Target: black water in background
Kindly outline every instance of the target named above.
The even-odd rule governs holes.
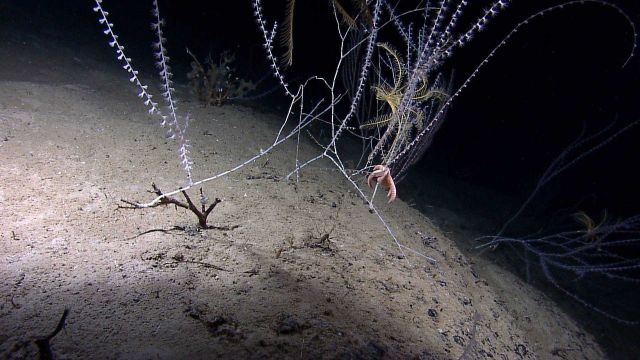
[[[640,119],[640,53],[622,68],[634,40],[626,20],[615,11],[598,5],[588,4],[550,13],[522,28],[489,62],[454,103],[432,146],[399,187],[399,195],[450,231],[466,252],[473,254],[471,234],[493,235],[531,192],[545,169],[581,132],[594,133],[615,122],[613,130]],[[640,214],[640,125],[622,134],[609,144],[573,166],[541,190],[528,209],[507,234],[519,236],[540,228],[566,223],[572,213],[583,210],[597,220],[606,209],[611,219]],[[236,51],[238,75],[258,79],[270,70],[262,48],[262,38],[253,18],[250,0],[224,1],[160,0],[176,82],[186,82],[190,59],[184,50],[186,46],[201,58],[229,49]],[[92,10],[93,0],[58,1],[16,0],[0,2],[0,29],[33,32],[65,46],[90,49],[91,55],[117,67],[115,57]],[[336,59],[334,23],[327,1],[297,2],[294,42],[294,64],[286,73],[290,79],[302,79],[311,74],[329,76]],[[555,1],[519,1],[488,25],[487,30],[454,56],[446,70],[453,73],[454,89],[461,84],[500,41],[520,21]],[[151,52],[151,1],[104,0],[129,55],[150,77],[154,75]],[[640,349],[634,341],[619,345],[639,332],[637,327],[629,327],[612,322],[569,301],[563,307],[574,315],[603,342],[612,357],[622,357]],[[609,296],[630,300],[606,309],[627,316],[639,292],[634,284],[623,287],[609,288]],[[284,15],[284,1],[265,1],[267,17],[282,22]],[[617,3],[640,28],[640,3],[633,1],[621,1]],[[284,98],[275,95],[260,100],[267,106],[287,106]],[[558,300],[563,298],[537,276],[533,282]],[[448,212],[460,215],[467,223],[454,222],[442,215]],[[271,79],[262,86],[267,89],[278,84]],[[517,263],[503,263],[507,268],[518,269]]]

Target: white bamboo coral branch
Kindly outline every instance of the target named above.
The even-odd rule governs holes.
[[[103,0],[94,0],[95,4],[94,10],[99,16],[99,23],[105,26],[103,32],[111,38],[109,45],[116,50],[117,59],[123,63],[123,67],[130,75],[130,82],[137,86],[139,90],[138,96],[142,99],[150,114],[157,114],[162,120],[161,127],[167,127],[167,135],[172,139],[176,139],[179,145],[178,154],[181,165],[187,176],[188,184],[192,184],[192,162],[189,155],[189,142],[185,134],[190,119],[188,115],[184,118],[184,123],[180,124],[179,118],[176,113],[175,101],[172,96],[173,89],[171,85],[171,74],[165,49],[163,44],[166,40],[163,35],[161,26],[163,21],[160,17],[157,0],[153,2],[153,14],[156,18],[156,22],[152,24],[158,40],[153,44],[157,51],[155,55],[158,60],[156,64],[160,69],[160,74],[162,81],[162,94],[170,113],[171,119],[167,121],[168,117],[161,110],[157,102],[153,101],[153,96],[148,89],[148,85],[143,84],[138,75],[138,71],[133,68],[131,58],[126,56],[124,51],[125,47],[120,44],[117,34],[113,31],[114,24],[108,21],[108,13],[102,6]]]
[[[156,42],[152,44],[156,50],[154,54],[157,59],[156,65],[160,70],[159,74],[162,81],[162,95],[169,110],[170,118],[167,123],[167,117],[163,116],[162,126],[168,126],[167,133],[169,137],[178,141],[179,147],[179,156],[181,164],[187,176],[188,184],[193,184],[192,173],[192,161],[189,155],[189,150],[190,146],[189,141],[185,134],[187,128],[190,120],[189,114],[185,117],[184,124],[180,124],[179,118],[176,112],[177,111],[176,102],[173,96],[174,90],[171,78],[172,74],[169,64],[169,59],[165,45],[166,38],[164,37],[162,27],[165,21],[161,19],[157,0],[153,0],[153,13],[155,20],[151,27],[156,31]]]
[[[113,32],[114,24],[108,21],[108,17],[109,13],[102,8],[102,0],[94,0],[96,5],[93,9],[99,16],[99,23],[105,26],[103,33],[111,38],[109,46],[116,49],[117,59],[123,63],[123,69],[127,71],[131,76],[129,81],[135,84],[140,90],[138,97],[144,99],[145,106],[147,106],[149,114],[153,114],[156,113],[162,116],[162,115],[157,103],[152,100],[153,96],[148,90],[148,85],[143,85],[138,76],[138,71],[133,68],[131,64],[132,59],[126,56],[124,52],[125,47],[120,44],[118,40],[118,36]]]

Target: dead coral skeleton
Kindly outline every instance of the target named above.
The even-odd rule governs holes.
[[[152,182],[153,193],[161,197],[161,200],[151,206],[145,206],[138,203],[122,199],[120,200],[128,205],[124,206],[119,204],[118,208],[127,209],[139,209],[147,207],[155,207],[165,205],[172,205],[189,210],[198,218],[198,225],[200,229],[217,229],[228,230],[232,228],[218,227],[206,224],[209,215],[222,200],[216,197],[213,202],[209,204],[209,199],[204,194],[201,187],[200,192],[200,209],[196,206],[188,195],[185,189],[181,191],[181,192],[185,198],[186,202],[181,201],[165,194]],[[165,230],[160,230],[165,232]]]

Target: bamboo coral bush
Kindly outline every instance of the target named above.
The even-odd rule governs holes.
[[[300,159],[297,152],[287,180],[296,179],[302,170],[320,159],[328,159],[365,201],[387,231],[403,255],[408,251],[429,260],[433,259],[402,244],[375,204],[374,197],[379,186],[387,187],[389,200],[396,197],[395,179],[400,179],[415,162],[420,159],[432,142],[450,107],[480,71],[513,36],[530,22],[542,18],[548,13],[572,6],[594,5],[614,10],[629,24],[633,34],[628,61],[634,53],[636,40],[635,25],[618,6],[599,0],[571,0],[539,11],[516,24],[457,86],[449,79],[448,66],[455,52],[466,46],[509,6],[511,0],[496,0],[483,10],[472,8],[470,0],[446,0],[421,2],[419,7],[403,11],[398,10],[398,1],[384,0],[352,1],[355,11],[343,8],[344,2],[331,1],[339,50],[334,61],[333,72],[327,77],[313,75],[299,82],[289,82],[285,68],[293,63],[293,16],[297,2],[289,0],[283,31],[279,32],[278,22],[266,18],[262,0],[252,0],[253,9],[267,59],[284,95],[289,99],[289,109],[273,141],[247,160],[223,172],[195,181],[191,175],[192,164],[189,154],[189,143],[185,133],[190,118],[178,116],[173,91],[157,1],[153,0],[157,41],[155,46],[162,83],[162,95],[169,113],[164,115],[146,86],[141,83],[116,35],[100,0],[94,0],[99,17],[123,67],[130,75],[150,113],[159,115],[170,137],[177,139],[179,159],[188,177],[188,184],[174,191],[160,194],[149,203],[136,203],[135,207],[153,207],[168,197],[239,170],[288,140],[299,142],[303,131],[314,122],[326,124],[330,136],[325,140],[315,139],[320,147],[317,155],[307,159]],[[205,101],[222,102],[227,95],[216,83],[225,81],[225,76],[205,80],[207,73],[194,56],[195,63],[191,78],[203,89]],[[356,137],[362,141],[362,154],[342,154],[339,145],[345,137]],[[372,195],[363,189],[365,177],[370,185],[376,184]],[[358,158],[362,159],[354,168],[346,167],[347,159]],[[278,56],[278,33],[285,50],[283,56]],[[364,109],[376,109],[370,117]],[[329,94],[323,97],[309,94]]]
[[[581,280],[593,281],[597,277],[606,281],[608,287],[619,286],[635,286],[640,280],[640,256],[638,252],[640,245],[640,214],[630,216],[615,220],[608,219],[606,210],[599,221],[595,221],[584,211],[573,214],[572,221],[561,229],[542,229],[533,234],[514,236],[506,235],[516,221],[523,213],[545,186],[567,170],[640,124],[640,120],[636,120],[616,131],[613,124],[588,136],[582,133],[554,159],[539,179],[531,193],[511,218],[507,220],[496,235],[478,238],[484,243],[477,248],[494,248],[503,245],[524,254],[523,258],[525,265],[527,278],[531,279],[531,267],[538,266],[547,281],[566,295],[590,309],[618,322],[630,325],[640,324],[640,320],[631,320],[612,312],[605,303],[594,304],[592,296],[588,298],[568,289],[563,279],[571,276],[573,285]]]

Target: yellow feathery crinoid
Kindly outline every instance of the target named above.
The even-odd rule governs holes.
[[[361,129],[372,129],[377,127],[386,126],[391,120],[392,114],[386,114],[374,118],[369,120],[360,126]]]
[[[407,114],[397,114],[400,103],[407,90],[405,66],[399,54],[391,45],[384,43],[380,43],[376,45],[385,51],[389,59],[392,64],[391,69],[392,85],[386,83],[382,83],[377,86],[371,86],[374,92],[377,100],[384,102],[390,107],[390,113],[370,120],[360,126],[361,129],[369,129],[376,126],[394,125],[390,123],[393,118],[399,118],[399,121],[407,121],[412,114],[418,128],[422,128],[422,122],[424,115],[421,110],[409,108]],[[443,90],[437,89],[430,89],[428,82],[425,78],[420,78],[419,83],[412,96],[412,101],[422,102],[431,98],[435,98],[441,101],[445,100],[448,96]]]
[[[279,34],[280,38],[280,44],[286,49],[281,62],[284,67],[292,66],[293,61],[293,49],[294,45],[293,38],[293,29],[296,0],[286,0],[285,18],[283,22],[283,31]],[[358,24],[356,20],[359,16],[369,27],[373,26],[373,19],[366,0],[351,0],[353,7],[357,10],[356,16],[351,16],[347,10],[336,0],[331,0],[334,8],[344,23],[353,28],[357,28]]]
[[[584,229],[586,239],[589,241],[594,242],[598,240],[598,236],[597,232],[600,227],[606,223],[607,218],[607,214],[606,209],[603,213],[602,220],[597,224],[585,211],[580,211],[574,214],[573,215],[574,220],[583,226],[584,226],[585,230]]]
[[[341,5],[339,1],[335,0],[331,0],[335,10],[340,16],[341,21],[351,27],[355,29],[359,27],[357,19],[361,19],[369,28],[373,26],[373,19],[371,13],[367,4],[366,0],[351,0],[352,7],[355,13],[355,16],[350,15],[348,10]]]
[[[391,110],[391,114],[386,114],[368,121],[360,126],[361,129],[367,129],[375,127],[388,125],[393,116],[395,115],[402,97],[402,80],[404,76],[404,69],[402,61],[396,50],[388,44],[384,43],[378,43],[377,46],[382,49],[385,50],[393,64],[394,65],[392,69],[393,85],[382,83],[377,86],[372,87],[377,100],[385,102]]]
[[[428,89],[427,82],[422,79],[421,80],[420,87],[416,91],[413,99],[419,101],[423,101],[427,100],[432,97],[437,99],[441,101],[445,100],[449,95],[441,89]]]
[[[402,82],[404,75],[404,64],[401,58],[396,50],[390,44],[386,43],[379,43],[376,45],[386,51],[390,58],[393,62],[394,67],[392,68],[394,80],[394,89],[398,89]]]
[[[388,72],[384,73],[381,68],[378,85],[370,87],[377,100],[382,103],[384,107],[388,106],[389,112],[360,124],[360,129],[366,130],[386,128],[381,134],[373,150],[369,156],[369,160],[380,154],[384,164],[391,159],[409,144],[414,136],[424,128],[428,116],[423,110],[423,106],[433,106],[438,107],[450,96],[439,85],[439,77],[434,80],[434,84],[430,84],[424,72],[418,69],[409,77],[408,69],[399,53],[390,44],[380,43],[376,46],[381,49],[381,56],[386,56],[384,63]],[[436,101],[430,105],[425,104],[430,101]],[[430,111],[435,109],[430,107]]]
[[[338,14],[340,14],[341,18],[342,21],[349,26],[353,28],[357,28],[358,26],[356,21],[347,11],[337,0],[332,0],[332,3]]]
[[[376,99],[379,101],[383,101],[387,103],[391,110],[391,113],[396,113],[401,99],[401,94],[394,88],[384,85],[376,86],[372,87],[375,92]]]
[[[284,31],[280,35],[280,41],[282,46],[285,47],[286,51],[282,59],[282,64],[286,67],[292,65],[293,59],[293,24],[294,20],[295,0],[287,0],[286,10],[285,17],[283,24]]]

